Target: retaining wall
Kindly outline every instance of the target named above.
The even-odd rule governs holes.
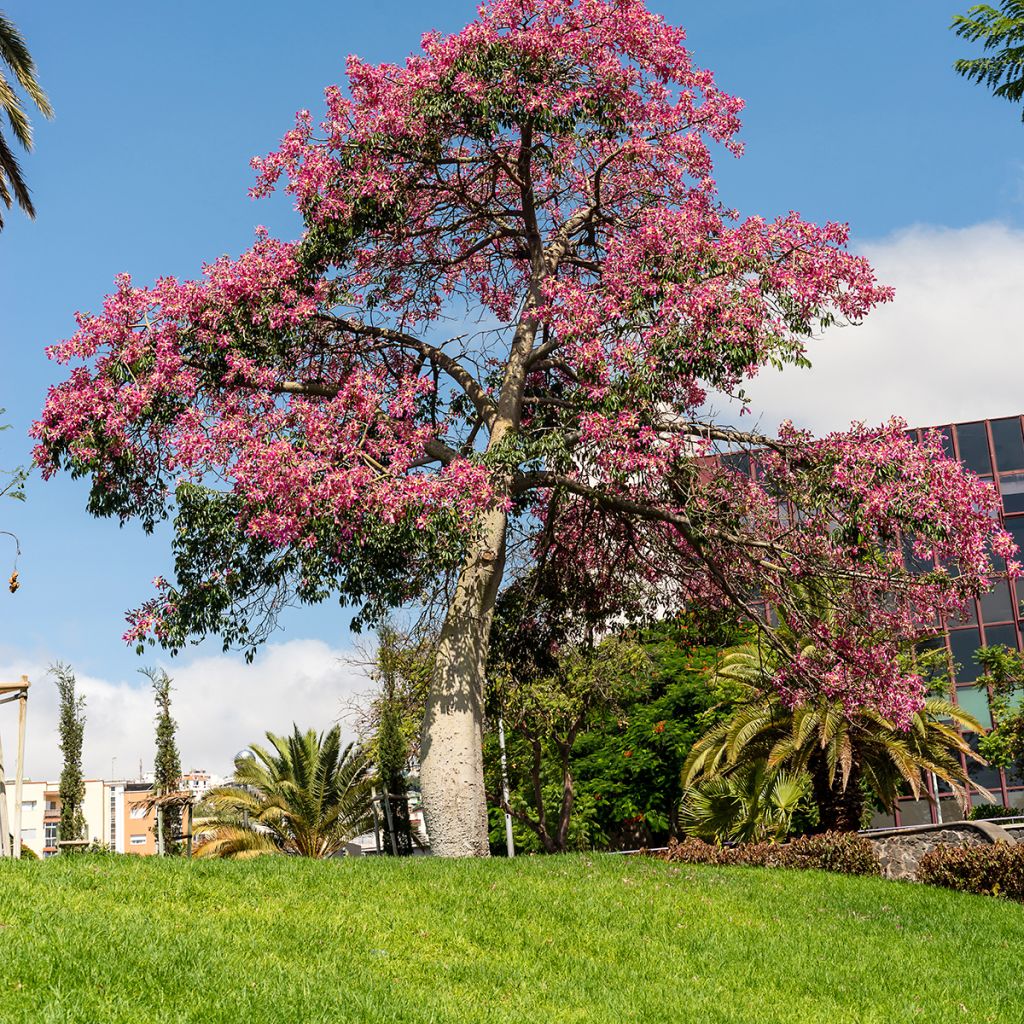
[[[1013,843],[1017,841],[1009,831],[991,822],[980,820],[925,825],[871,832],[865,836],[873,843],[880,858],[885,876],[891,879],[914,879],[918,863],[924,854],[939,845],[969,846],[1005,842]]]

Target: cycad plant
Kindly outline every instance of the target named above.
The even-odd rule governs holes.
[[[0,109],[5,115],[15,138],[26,151],[31,151],[33,140],[31,124],[25,112],[21,98],[2,68],[6,67],[43,116],[49,118],[53,116],[53,111],[46,95],[38,83],[34,61],[19,30],[4,14],[0,11]],[[14,202],[30,217],[35,217],[35,210],[17,158],[4,134],[0,131],[0,199],[9,210]],[[4,222],[0,214],[0,229]]]
[[[745,688],[746,698],[729,718],[720,723],[695,744],[682,771],[684,786],[749,770],[751,765],[763,764],[768,773],[781,770],[807,774],[822,829],[857,830],[862,824],[865,785],[890,812],[906,786],[916,798],[923,791],[927,772],[947,782],[962,802],[970,783],[960,757],[979,761],[960,731],[983,732],[976,719],[944,697],[929,696],[904,731],[870,707],[848,713],[841,703],[823,695],[789,709],[768,684],[775,671],[774,657],[753,644],[743,644],[726,652],[719,672]]]
[[[252,745],[252,757],[236,757],[233,783],[211,790],[205,798],[214,813],[195,822],[196,857],[248,858],[272,853],[321,858],[337,854],[348,842],[372,828],[371,804],[372,796],[366,755],[352,744],[342,747],[339,726],[319,735],[313,730],[302,732],[294,725],[292,735],[286,737],[267,732],[268,747]]]

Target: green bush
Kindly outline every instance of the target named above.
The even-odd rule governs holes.
[[[980,804],[973,807],[966,820],[984,820],[1005,817],[1011,817],[1018,816],[1022,813],[1020,809],[1013,809],[1000,804]]]
[[[942,845],[928,852],[921,858],[916,875],[918,881],[963,892],[998,896],[1024,903],[1024,846],[1010,843],[995,844],[964,847]]]
[[[827,832],[819,835],[801,837],[783,844],[767,843],[751,843],[728,847],[716,846],[691,837],[682,842],[673,842],[662,856],[668,861],[678,863],[790,868],[823,870],[850,875],[881,875],[880,861],[871,841],[855,833]]]

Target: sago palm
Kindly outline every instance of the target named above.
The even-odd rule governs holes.
[[[34,61],[19,30],[4,14],[0,11],[0,108],[6,116],[14,136],[26,151],[31,151],[33,140],[31,124],[25,112],[22,101],[10,79],[3,71],[6,67],[43,116],[49,118],[54,116],[49,100],[38,83]],[[4,134],[0,131],[0,199],[9,210],[14,202],[30,217],[35,217],[35,210],[17,158]],[[0,214],[0,230],[4,222]]]
[[[983,732],[975,718],[945,698],[928,697],[905,731],[869,707],[848,713],[840,702],[823,696],[788,709],[767,684],[774,672],[771,658],[751,643],[730,650],[723,659],[721,675],[746,686],[749,700],[695,744],[683,769],[684,786],[693,786],[699,779],[720,777],[760,761],[769,769],[808,773],[812,782],[812,794],[820,812],[822,828],[859,829],[863,806],[862,781],[891,812],[904,786],[917,798],[924,787],[926,773],[932,773],[947,782],[962,801],[970,784],[960,757],[979,761],[960,731]]]
[[[213,814],[196,822],[197,857],[249,858],[266,854],[286,854],[316,858],[333,856],[348,842],[371,828],[371,789],[366,755],[351,744],[342,748],[339,726],[323,734],[294,728],[291,736],[284,737],[267,732],[269,747],[251,746],[253,757],[237,757],[233,783],[211,790],[205,798]]]

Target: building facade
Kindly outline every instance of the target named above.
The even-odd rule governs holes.
[[[1005,576],[997,578],[992,591],[973,602],[962,620],[945,622],[948,632],[944,642],[955,669],[954,699],[988,728],[992,723],[988,694],[976,685],[983,674],[974,654],[979,647],[1001,645],[1020,650],[1021,630],[1021,601],[1024,597],[1024,580],[1008,581]],[[1024,553],[1024,433],[1021,415],[1003,418],[959,423],[935,428],[942,436],[947,454],[959,460],[966,468],[994,485],[1000,497],[1002,522]],[[895,820],[895,824],[919,824],[953,819],[963,816],[949,788],[940,782],[927,800],[902,799]],[[970,779],[991,792],[995,801],[1024,811],[1024,779],[1011,772],[974,763],[966,765]],[[914,565],[912,553],[908,553],[908,565],[925,570],[932,566]],[[893,822],[892,816],[879,816],[878,824]],[[973,793],[973,804],[983,798]],[[977,737],[968,737],[973,747]],[[921,431],[913,431],[911,435],[920,437]]]

